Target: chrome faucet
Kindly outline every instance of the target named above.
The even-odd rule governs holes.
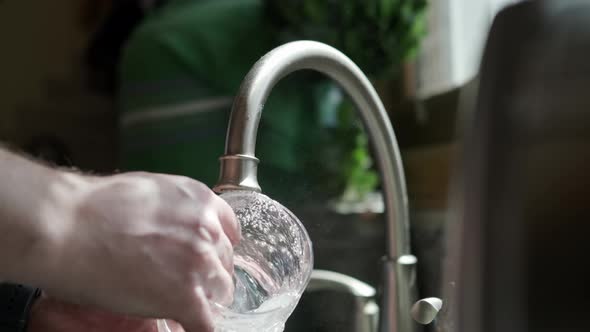
[[[225,153],[220,159],[221,165],[219,183],[213,188],[217,192],[228,190],[261,190],[257,178],[257,166],[259,161],[255,156],[255,146],[259,122],[263,106],[272,89],[279,80],[297,70],[309,69],[323,73],[335,80],[351,98],[356,106],[375,151],[377,164],[381,174],[386,211],[387,252],[383,260],[383,281],[380,305],[379,330],[385,332],[412,332],[416,327],[410,313],[416,294],[416,257],[410,253],[408,202],[403,168],[396,138],[384,107],[375,90],[363,72],[347,57],[336,49],[321,43],[310,41],[297,41],[280,46],[267,54],[256,63],[245,78],[234,100],[227,135]]]

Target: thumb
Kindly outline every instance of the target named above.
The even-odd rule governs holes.
[[[199,286],[194,289],[193,305],[188,307],[184,311],[184,316],[179,320],[183,328],[187,332],[213,332],[214,330],[213,316],[210,305],[203,288]]]

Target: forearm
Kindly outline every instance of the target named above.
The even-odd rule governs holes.
[[[59,299],[85,305],[89,305],[121,313],[149,317],[168,317],[181,322],[187,331],[212,331],[213,319],[209,301],[220,303],[231,302],[234,286],[232,281],[233,265],[233,247],[240,239],[239,226],[231,207],[202,183],[185,177],[160,174],[129,173],[100,178],[83,176],[49,168],[0,150],[0,279],[36,286]]]
[[[44,281],[49,279],[54,261],[59,257],[58,253],[63,239],[71,224],[71,218],[74,194],[83,181],[81,176],[55,170],[9,152],[0,148],[0,280],[5,280],[32,284],[38,286],[43,286]]]

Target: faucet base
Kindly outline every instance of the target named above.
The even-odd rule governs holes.
[[[417,300],[416,271],[417,259],[414,255],[408,254],[397,257],[384,257],[382,261],[383,267],[383,288],[380,295],[380,314],[385,316],[380,321],[380,326],[379,331],[398,332],[415,331],[420,330],[418,326],[411,318],[411,305]]]

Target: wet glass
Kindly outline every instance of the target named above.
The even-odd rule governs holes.
[[[303,225],[293,213],[279,203],[260,193],[242,190],[225,192],[221,196],[233,209],[241,226],[242,238],[238,246],[234,249],[235,281],[234,302],[228,306],[214,304],[215,314],[215,331],[220,332],[240,331],[273,332],[283,331],[285,322],[293,311],[309,281],[313,265],[313,253],[310,239]]]

